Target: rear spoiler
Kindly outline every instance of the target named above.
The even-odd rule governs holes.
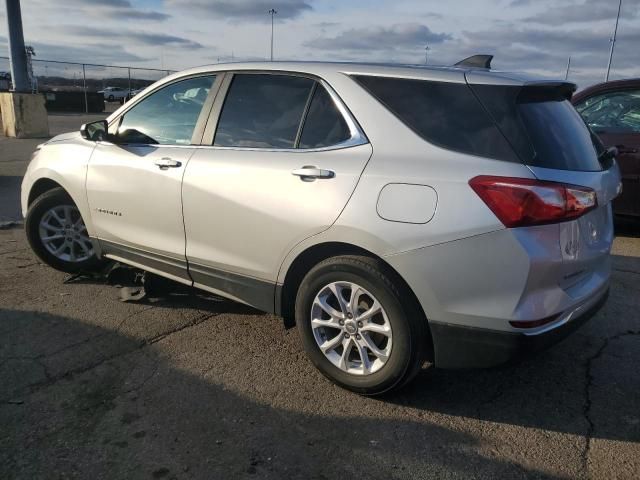
[[[509,87],[514,87],[523,92],[524,97],[531,98],[531,101],[544,101],[544,98],[561,100],[570,99],[577,88],[576,84],[565,80],[550,80],[540,79],[523,74],[508,72],[500,72],[490,70],[491,55],[475,55],[455,64],[456,66],[468,69],[464,74],[466,82],[471,86],[480,85],[491,85]]]
[[[538,81],[526,82],[521,89],[520,96],[521,101],[540,101],[551,98],[561,100],[565,99],[570,100],[577,88],[576,84],[571,82],[550,80],[546,81]]]

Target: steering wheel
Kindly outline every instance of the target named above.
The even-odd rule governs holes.
[[[191,97],[183,97],[178,99],[179,102],[182,103],[189,105],[195,105],[200,106],[203,104],[196,99]]]

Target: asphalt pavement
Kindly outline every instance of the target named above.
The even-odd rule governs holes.
[[[604,309],[569,338],[545,352],[514,365],[481,371],[443,371],[426,365],[414,383],[399,392],[380,398],[364,398],[340,389],[322,377],[306,359],[296,329],[285,330],[280,318],[168,282],[157,282],[140,301],[121,301],[122,289],[99,278],[73,278],[41,264],[30,251],[21,228],[0,229],[0,479],[64,478],[121,479],[139,478],[196,479],[263,478],[275,479],[392,478],[639,478],[640,455],[640,239],[622,235],[615,240],[611,295]],[[0,166],[19,177],[24,158],[18,154],[14,163]],[[0,157],[4,157],[6,146],[17,140],[2,139]]]

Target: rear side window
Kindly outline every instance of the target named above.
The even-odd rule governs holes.
[[[513,87],[482,85],[472,85],[473,89],[494,118],[524,163],[528,165],[553,169],[583,171],[602,171],[602,166],[598,159],[597,149],[590,130],[568,100],[566,89],[555,87]]]
[[[618,91],[595,95],[584,100],[575,106],[577,110],[591,128],[597,132],[618,133],[640,133],[640,90],[629,90],[627,91]]]
[[[336,145],[350,139],[350,130],[345,120],[339,111],[330,95],[324,87],[318,85],[313,95],[300,137],[298,148],[318,148]]]
[[[518,161],[517,157],[503,135],[466,84],[370,76],[353,76],[357,81],[411,129],[427,141],[443,148],[499,160]]]
[[[305,109],[315,82],[311,79],[295,76],[260,74],[235,74],[223,106],[214,140],[214,146],[272,148],[294,148],[297,135]]]

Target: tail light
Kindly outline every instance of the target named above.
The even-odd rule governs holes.
[[[531,320],[509,321],[510,325],[516,328],[534,328],[549,324],[560,318],[561,314],[557,314],[552,316],[541,319],[535,320]]]
[[[554,223],[575,219],[593,209],[597,206],[596,192],[590,188],[559,183],[531,179],[491,176],[478,176],[468,181],[471,187],[487,205],[504,225],[509,228]]]

